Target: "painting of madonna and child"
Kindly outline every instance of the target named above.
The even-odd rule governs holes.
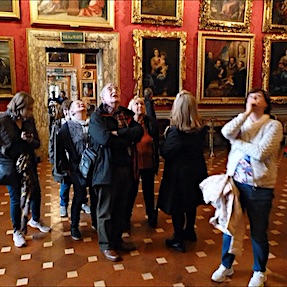
[[[248,61],[249,57],[248,41],[206,40],[205,52],[204,75],[204,93],[205,97],[244,97],[248,86],[247,79],[249,63]]]
[[[143,38],[143,89],[149,87],[153,90],[154,96],[165,96],[163,97],[174,96],[179,92],[179,40],[157,38],[155,39]]]

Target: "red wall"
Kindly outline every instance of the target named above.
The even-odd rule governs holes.
[[[183,26],[178,28],[166,26],[157,27],[153,25],[149,25],[131,24],[131,0],[115,0],[115,31],[120,32],[120,82],[123,104],[126,105],[133,95],[134,82],[133,77],[133,61],[132,57],[134,54],[132,34],[133,29],[143,29],[165,31],[187,31],[187,47],[186,51],[187,67],[186,81],[184,83],[184,88],[196,94],[197,62],[197,40],[199,9],[200,0],[184,0],[184,17]],[[16,75],[17,87],[17,91],[24,90],[29,92],[26,33],[26,28],[31,28],[30,19],[29,0],[20,0],[21,19],[9,21],[0,19],[0,36],[14,36],[15,48]],[[261,86],[261,68],[263,57],[263,53],[262,40],[263,36],[262,29],[263,7],[263,1],[253,1],[251,28],[251,33],[256,34],[255,43],[255,54],[253,84],[255,86]],[[37,25],[32,28],[41,28],[60,29],[65,30],[69,28],[52,25],[41,26]],[[5,110],[8,100],[0,99],[0,110]],[[95,31],[95,29],[87,28],[82,28],[83,30]]]

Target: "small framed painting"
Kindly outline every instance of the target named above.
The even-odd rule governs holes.
[[[159,25],[163,25],[182,26],[183,22],[183,0],[132,0],[132,23],[149,24]]]
[[[94,79],[94,71],[90,70],[83,69],[82,72],[82,79]]]
[[[0,37],[0,98],[11,98],[16,92],[16,79],[15,69],[14,46],[14,39],[11,37]]]
[[[82,66],[83,68],[87,67],[91,67],[95,68],[97,63],[97,58],[96,53],[84,53],[86,54],[82,54]]]
[[[66,52],[58,52],[54,51],[56,52],[47,52],[47,65],[50,66],[73,66],[73,54]]]
[[[20,9],[19,0],[1,0],[0,3],[0,18],[11,18],[20,19]]]
[[[81,80],[80,83],[80,91],[81,99],[86,98],[93,100],[96,100],[96,84],[94,80]]]
[[[215,30],[223,32],[250,32],[250,27],[252,8],[252,0],[202,0],[200,4],[200,9],[199,28],[207,30]]]

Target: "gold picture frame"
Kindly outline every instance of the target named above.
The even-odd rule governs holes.
[[[83,53],[81,56],[81,67],[84,68],[95,68],[97,65],[97,54],[95,53]]]
[[[183,22],[183,0],[132,0],[132,23],[149,24],[159,25],[163,25],[182,26]]]
[[[30,0],[30,11],[31,25],[36,24],[61,25],[73,27],[81,27],[83,26],[92,27],[114,29],[114,0],[104,0],[105,5],[102,5],[103,0],[98,3],[89,4],[87,7],[79,7],[78,1],[57,1],[57,3],[52,3],[52,1],[40,1]]]
[[[212,30],[224,32],[250,32],[250,27],[252,8],[252,0],[231,0],[226,2],[221,0],[202,0],[200,4],[200,8],[199,29]]]
[[[152,88],[154,95],[155,104],[162,105],[171,104],[173,101],[176,95],[183,87],[183,82],[186,77],[186,59],[185,57],[187,32],[177,31],[172,32],[162,31],[140,30],[136,29],[133,32],[133,36],[135,55],[133,58],[134,80],[135,80],[134,95],[143,96],[143,90],[148,87]],[[159,55],[162,59],[157,61],[158,65],[156,68],[154,64],[155,55],[155,50],[157,50]]]
[[[240,104],[244,103],[244,99],[247,91],[251,89],[253,79],[254,51],[255,35],[251,34],[225,33],[219,32],[198,32],[198,51],[197,74],[197,99],[200,104]]]
[[[86,80],[90,79],[88,80],[94,79],[94,71],[92,70],[84,69],[80,72],[82,72],[82,79],[86,79]]]
[[[47,51],[46,54],[46,62],[47,66],[73,66],[73,54],[71,53],[65,52],[51,51]]]
[[[270,95],[273,102],[280,104],[287,104],[287,73],[286,69],[287,65],[287,34],[277,35],[273,34],[271,35],[266,35],[263,40],[263,53],[262,76],[262,88],[270,92]]]
[[[263,12],[264,10],[263,20],[262,31],[265,32],[283,32],[287,30],[287,19],[286,15],[287,11],[287,7],[285,8],[281,6],[285,5],[283,0],[265,0],[264,3],[264,7]]]
[[[0,1],[0,18],[21,19],[20,18],[20,5],[19,0],[8,0],[4,1]]]
[[[93,80],[80,80],[80,96],[81,100],[84,99],[96,100],[96,82]]]
[[[12,98],[16,92],[16,81],[15,62],[14,41],[13,37],[2,37],[1,35],[0,40],[0,98]]]

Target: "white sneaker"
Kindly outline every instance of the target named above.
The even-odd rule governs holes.
[[[216,282],[223,282],[226,278],[227,276],[231,276],[234,272],[232,265],[230,269],[229,269],[225,267],[225,266],[221,264],[217,270],[213,273],[211,279]]]
[[[20,231],[18,230],[17,230],[13,233],[13,237],[14,245],[17,247],[22,247],[27,245],[26,242],[25,238],[24,237]]]
[[[249,282],[248,287],[263,287],[265,282],[267,281],[267,277],[264,272],[256,271],[254,271],[253,275]]]
[[[63,217],[67,217],[68,216],[67,211],[67,207],[65,206],[60,206],[60,216]]]
[[[85,204],[81,204],[83,205],[81,207],[83,211],[87,214],[91,214],[91,211],[89,205]]]
[[[44,225],[41,221],[37,222],[35,221],[31,218],[28,222],[28,225],[33,228],[38,228],[41,232],[46,233],[52,230],[51,229],[49,226]]]

